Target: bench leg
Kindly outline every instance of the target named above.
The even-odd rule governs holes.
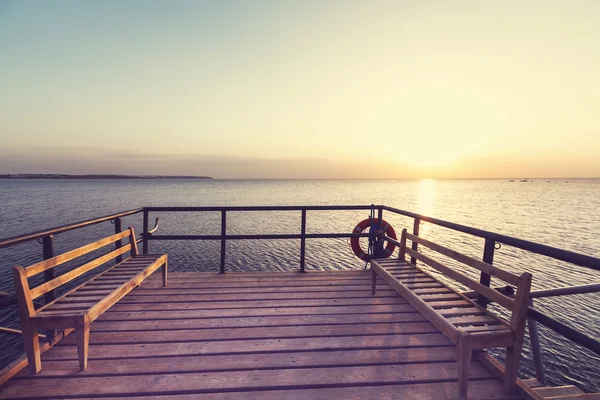
[[[27,357],[30,373],[34,375],[41,370],[41,356],[39,342],[39,338],[38,331],[32,330],[30,326],[24,326],[22,329],[25,350]]]
[[[168,276],[168,261],[165,261],[164,265],[161,268],[163,282],[163,286],[165,287],[167,286]]]
[[[459,334],[457,346],[458,374],[458,383],[459,399],[466,399],[467,395],[470,370],[472,355],[472,350],[468,341],[467,336],[461,335]]]
[[[516,383],[522,347],[522,343],[517,343],[513,346],[507,347],[505,367],[505,373],[503,385],[506,392],[510,394],[514,394],[516,389]]]
[[[76,337],[78,352],[79,363],[80,371],[87,369],[88,350],[90,330],[90,323],[86,319],[83,324],[83,325],[78,328],[76,333]]]
[[[376,291],[376,284],[377,274],[371,267],[372,283],[372,295],[375,295]]]

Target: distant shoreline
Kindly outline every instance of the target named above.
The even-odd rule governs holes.
[[[132,179],[171,179],[210,180],[214,178],[205,176],[189,176],[185,175],[181,176],[145,175],[122,175],[100,174],[84,174],[80,175],[62,174],[0,174],[0,179],[96,179],[100,180],[117,179],[127,180]]]

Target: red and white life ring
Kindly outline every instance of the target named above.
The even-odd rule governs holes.
[[[352,249],[355,255],[359,258],[364,261],[369,261],[369,254],[362,249],[359,241],[359,237],[351,237],[350,244]],[[395,240],[397,239],[396,234],[392,226],[384,220],[382,220],[382,229],[387,236]],[[365,229],[370,228],[371,224],[371,219],[367,218],[359,223],[354,229],[352,233],[362,233]],[[384,249],[385,259],[391,256],[395,248],[394,244],[388,241],[386,246]],[[374,218],[373,221],[374,225],[379,223],[379,218]]]

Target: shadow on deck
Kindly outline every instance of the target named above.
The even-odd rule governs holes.
[[[88,370],[78,372],[77,353],[73,334],[42,355],[42,372],[33,377],[23,370],[0,388],[0,398],[111,398],[228,399],[440,399],[453,398],[457,390],[456,350],[454,345],[390,287],[380,280],[376,296],[371,296],[370,271],[279,273],[231,273],[223,275],[204,273],[171,273],[168,287],[164,288],[156,274],[120,301],[92,324]],[[501,381],[478,361],[473,361],[468,399],[512,399],[502,391]],[[89,298],[95,296],[90,287]],[[85,296],[77,300],[85,303]]]

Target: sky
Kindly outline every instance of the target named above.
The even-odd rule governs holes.
[[[0,0],[0,173],[102,173],[164,175],[206,175],[218,178],[473,178],[600,177],[600,0],[416,1],[353,0],[193,1],[22,1]]]

